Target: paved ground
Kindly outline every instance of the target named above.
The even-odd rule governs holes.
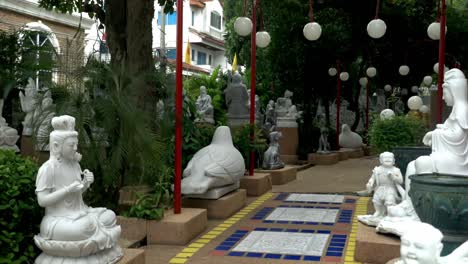
[[[353,192],[363,189],[370,175],[372,168],[378,164],[378,157],[365,157],[360,159],[350,159],[331,166],[315,166],[298,173],[297,180],[281,186],[274,186],[272,191],[261,197],[248,198],[246,207],[229,219],[217,221],[210,220],[206,232],[195,239],[187,246],[150,245],[146,247],[146,263],[156,264],[163,263],[197,263],[201,264],[250,263],[358,263],[352,261],[352,254],[354,247],[356,221],[355,212],[363,213],[367,207],[367,200],[352,196]],[[292,193],[315,193],[344,194],[339,196],[307,196],[308,202],[303,201]],[[301,216],[310,215],[308,221],[297,221],[293,218],[299,211]],[[334,197],[339,200],[333,202]]]

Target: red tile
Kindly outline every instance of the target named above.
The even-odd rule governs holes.
[[[217,256],[225,256],[227,252],[228,251],[219,251],[215,250],[215,251],[210,252],[210,255]]]

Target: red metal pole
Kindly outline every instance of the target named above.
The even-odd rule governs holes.
[[[366,122],[365,126],[366,132],[368,132],[369,124],[369,93],[370,83],[370,79],[369,77],[366,86]]]
[[[182,65],[183,57],[182,59],[183,31],[183,0],[177,0],[177,27],[176,50],[176,97],[175,126],[175,168],[174,191],[174,214],[181,214],[181,193],[182,159],[182,126],[183,104],[183,100],[182,96],[183,88],[182,73],[183,69]]]
[[[439,54],[439,66],[438,89],[438,110],[437,121],[439,124],[442,123],[442,118],[443,104],[442,100],[443,94],[443,89],[442,85],[444,80],[445,60],[445,35],[446,29],[445,31],[446,23],[446,0],[441,0],[442,4],[441,6],[440,25],[440,31]]]
[[[336,142],[337,150],[341,149],[340,148],[339,145],[340,121],[340,106],[341,102],[340,98],[341,94],[341,88],[340,69],[340,62],[341,61],[337,60],[337,92],[336,107],[337,111],[336,116]]]
[[[254,129],[255,123],[255,100],[256,78],[256,20],[257,11],[256,13],[257,4],[257,0],[254,0],[252,7],[252,23],[253,25],[251,35],[251,74],[250,109],[250,143],[253,147],[255,137],[255,133]],[[255,153],[253,148],[250,153],[249,171],[249,175],[252,176],[254,175],[255,161]]]

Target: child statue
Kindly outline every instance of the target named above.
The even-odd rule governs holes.
[[[280,149],[279,140],[282,136],[281,132],[274,131],[270,133],[270,143],[269,148],[265,151],[264,156],[262,168],[268,170],[274,170],[283,168],[285,166],[283,162],[281,161],[280,156]]]
[[[358,220],[368,225],[377,226],[382,219],[387,215],[387,207],[396,205],[398,200],[400,200],[400,195],[404,197],[404,191],[402,186],[403,180],[402,174],[398,168],[394,166],[395,163],[394,154],[390,152],[382,152],[379,157],[380,163],[381,165],[373,169],[372,175],[366,186],[369,193],[374,191],[373,201],[375,212],[373,215],[364,215],[358,216]]]
[[[36,181],[36,193],[39,205],[45,208],[45,214],[40,225],[40,234],[34,237],[35,244],[44,252],[36,259],[35,264],[61,263],[66,264],[83,264],[90,263],[103,264],[116,263],[123,255],[121,248],[117,244],[121,231],[120,226],[116,225],[116,217],[115,213],[105,208],[90,208],[83,202],[83,194],[94,181],[94,174],[88,170],[82,171],[79,164],[82,155],[76,152],[78,143],[78,134],[75,130],[75,118],[66,115],[52,118],[52,126],[54,130],[50,134],[50,159],[40,167]]]
[[[321,135],[319,139],[319,145],[317,153],[326,154],[330,152],[330,145],[328,141],[328,137],[329,131],[328,133],[328,128],[324,127],[323,127],[319,130],[321,131]]]

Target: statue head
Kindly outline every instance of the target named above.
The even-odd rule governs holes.
[[[419,223],[405,233],[401,238],[401,245],[400,249],[401,259],[404,264],[438,264],[440,255],[443,247],[442,241],[443,235],[440,231],[429,224],[425,223]]]
[[[329,132],[327,127],[321,127],[320,130],[321,134],[325,136],[328,135]]]
[[[200,95],[206,95],[207,93],[206,87],[204,86],[200,86]]]
[[[232,83],[239,84],[242,82],[242,77],[237,71],[232,77]]]
[[[274,131],[270,133],[270,143],[277,143],[282,136],[282,133],[277,131]]]
[[[446,72],[444,77],[443,90],[443,98],[448,106],[453,106],[455,103],[460,102],[467,103],[467,80],[461,70],[455,68]]]
[[[221,145],[233,145],[232,138],[230,130],[231,129],[227,126],[219,126],[215,131],[213,136],[211,144],[214,145],[216,144]]]
[[[273,100],[269,100],[268,105],[273,106],[274,106],[275,102]]]
[[[75,118],[67,115],[57,117],[53,117],[51,122],[54,130],[50,134],[50,155],[60,161],[63,159],[70,161],[79,161],[80,155],[76,152],[78,143],[78,133],[75,129]]]
[[[284,94],[285,99],[286,98],[289,98],[293,96],[293,92],[292,92],[288,90],[286,90]]]
[[[342,130],[340,130],[344,133],[345,132],[350,132],[351,131],[349,126],[347,124],[343,124],[342,126]]]
[[[379,157],[380,164],[385,167],[392,167],[395,163],[395,161],[394,154],[390,152],[384,152],[380,154]]]

